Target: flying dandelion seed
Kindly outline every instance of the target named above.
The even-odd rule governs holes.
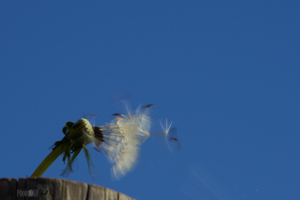
[[[172,149],[169,143],[171,143],[171,145],[175,145],[177,150],[181,151],[181,146],[177,136],[177,128],[175,127],[171,128],[173,122],[172,121],[169,125],[168,123],[168,119],[166,119],[165,127],[162,122],[161,120],[160,122],[160,126],[161,124],[162,131],[158,131],[150,134],[153,136],[157,136],[163,138],[164,138],[166,144],[170,151],[171,150],[172,152]]]

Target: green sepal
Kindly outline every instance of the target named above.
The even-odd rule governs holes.
[[[87,160],[89,171],[91,178],[92,176],[91,169],[91,165],[90,161],[91,163],[91,158],[88,151],[84,146],[83,148],[85,155],[85,156]]]
[[[62,128],[64,129],[62,131],[66,136],[67,134],[68,128],[66,126]]]
[[[83,148],[85,155],[85,156],[87,160],[89,171],[91,178],[94,179],[92,175],[92,170],[90,169],[94,169],[93,170],[97,176],[97,173],[95,169],[93,164],[92,159],[88,151],[84,146]]]
[[[66,167],[63,171],[61,175],[64,176],[68,176],[70,172],[73,172],[72,165],[75,159],[78,155],[80,152],[82,148],[77,149],[73,154],[71,159],[70,157],[70,153],[68,156],[68,162]]]
[[[73,122],[69,122],[69,121],[65,123],[67,125],[65,127],[68,129],[72,129],[72,126],[75,124]]]

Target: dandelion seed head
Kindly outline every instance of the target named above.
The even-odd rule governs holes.
[[[100,148],[104,148],[107,153],[109,160],[113,166],[112,171],[114,175],[117,179],[129,172],[134,166],[137,160],[139,154],[140,146],[150,135],[151,119],[149,115],[148,107],[142,109],[139,107],[134,114],[128,111],[127,115],[120,114],[114,115],[119,117],[116,117],[111,123],[107,123],[100,127],[101,132],[103,132],[106,139],[104,143],[103,142],[95,141],[96,146]]]

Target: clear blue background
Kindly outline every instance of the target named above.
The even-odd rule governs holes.
[[[134,170],[118,181],[111,179],[110,166],[104,155],[90,149],[98,176],[94,182],[89,175],[84,155],[79,155],[77,169],[66,179],[101,185],[142,200],[163,199],[266,199],[279,200],[300,198],[299,106],[300,39],[300,1],[281,1],[277,0],[255,1],[96,1],[0,1],[0,36],[1,138],[0,142],[1,160],[0,177],[28,177],[51,151],[49,147],[63,136],[61,130],[66,121],[77,121],[88,109],[97,111],[96,125],[100,125],[113,119],[111,114],[123,110],[108,100],[112,95],[126,90],[133,94],[131,104],[133,108],[141,104],[155,103],[152,110],[154,130],[159,128],[158,120],[168,118],[177,127],[182,150],[170,152],[157,138],[149,138],[142,147],[139,160]],[[44,177],[63,178],[59,175],[65,166],[60,156],[45,173]]]

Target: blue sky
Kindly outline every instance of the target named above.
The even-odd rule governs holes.
[[[300,195],[299,184],[300,175],[299,120],[300,103],[299,85],[300,22],[299,1],[100,1],[0,1],[0,43],[1,131],[2,137],[0,141],[1,161],[0,177],[29,177],[42,160],[50,153],[49,147],[64,136],[61,130],[66,121],[77,121],[88,109],[97,111],[96,126],[113,120],[112,113],[121,112],[122,108],[110,102],[109,97],[120,92],[131,92],[131,107],[152,103],[153,131],[159,128],[159,120],[169,119],[177,129],[182,148],[180,152],[170,151],[156,138],[150,138],[143,144],[138,162],[134,170],[118,181],[111,179],[110,166],[105,156],[89,148],[99,177],[94,182],[90,177],[84,155],[79,156],[77,169],[65,179],[101,185],[123,193],[137,199],[204,199],[213,200],[232,199],[267,200],[298,199]],[[45,177],[59,178],[64,166],[61,156],[45,173]]]

